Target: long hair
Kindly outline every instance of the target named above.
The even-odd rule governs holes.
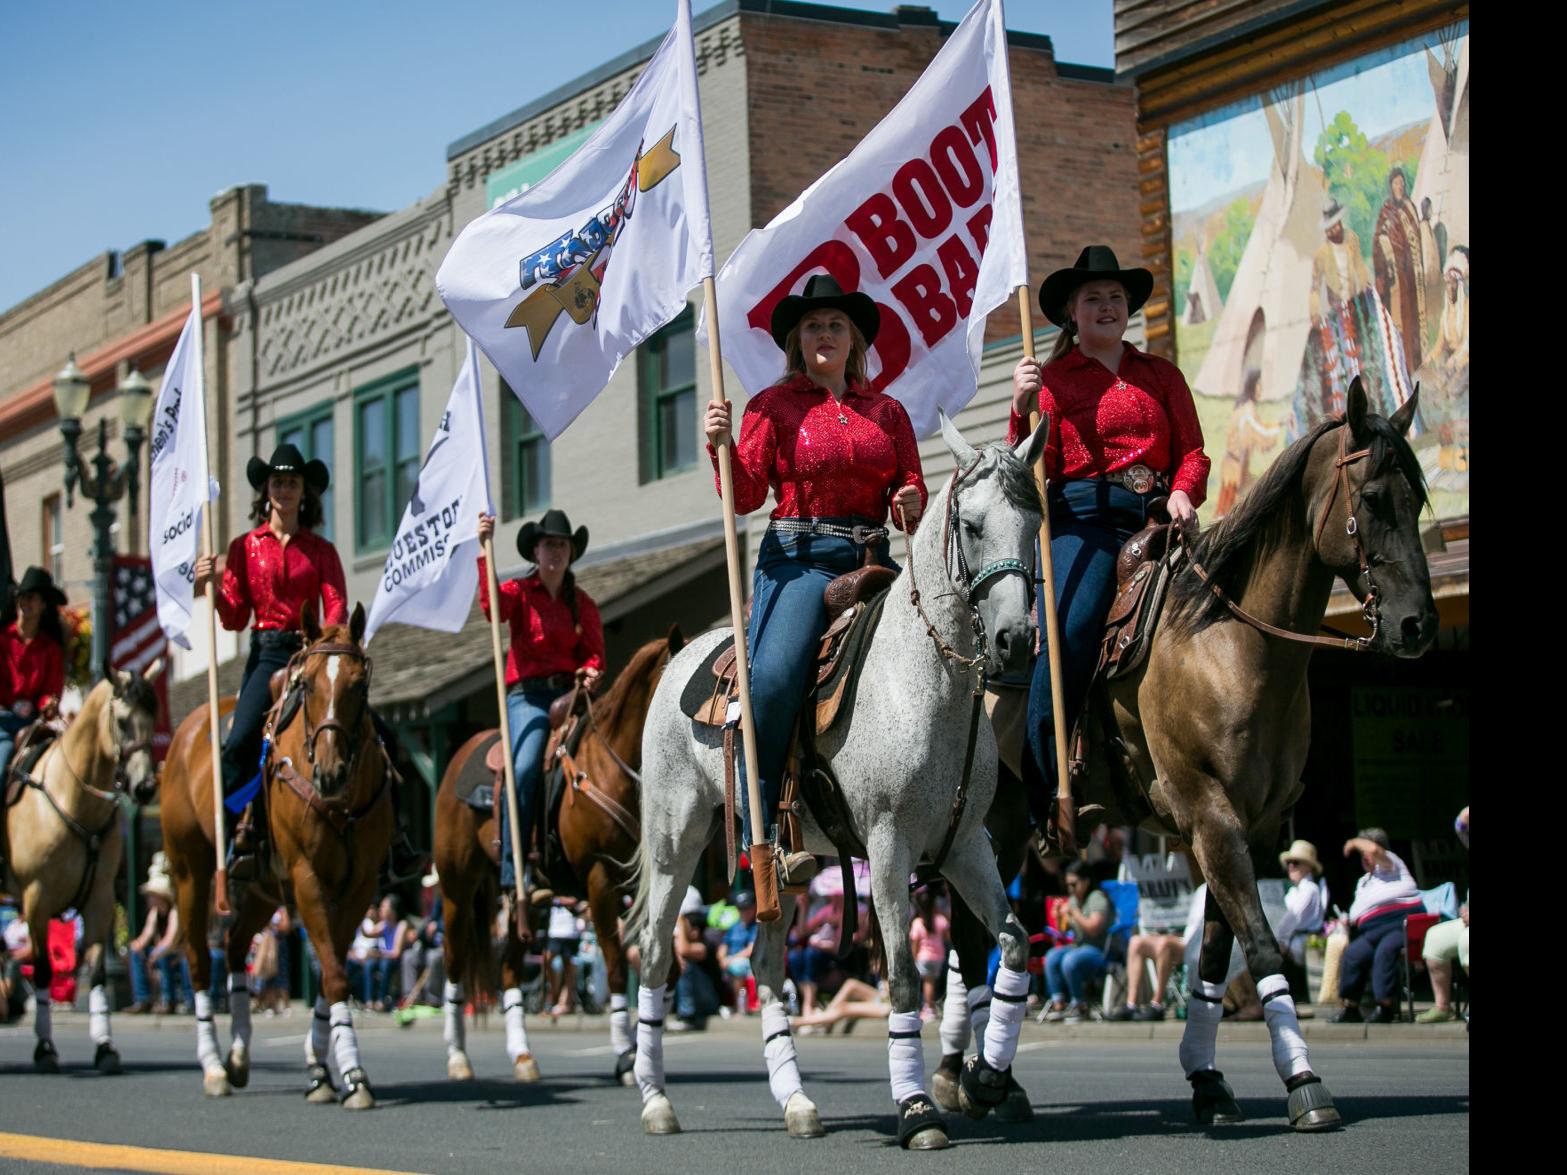
[[[859,329],[851,320],[849,324],[851,341],[844,374],[849,385],[866,383],[865,357],[868,350],[868,345]],[[783,379],[788,379],[800,374],[808,374],[800,340],[800,324],[796,323],[786,337],[784,347],[786,367]]]
[[[39,632],[47,636],[63,648],[65,644],[65,635],[58,605],[45,601],[44,608],[39,623]]]
[[[319,526],[325,516],[320,494],[306,482],[303,488],[303,494],[299,509],[299,525],[313,530]],[[270,503],[264,488],[255,497],[250,514],[251,519],[258,523],[266,523],[270,517]]]

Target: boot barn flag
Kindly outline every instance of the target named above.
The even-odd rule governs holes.
[[[436,275],[438,291],[457,322],[478,344],[550,439],[557,438],[605,386],[627,353],[684,309],[688,292],[714,271],[689,0],[679,0],[675,25],[623,101],[589,140],[542,181],[477,218],[460,233]]]
[[[723,354],[753,396],[777,380],[781,357],[768,329],[774,307],[818,272],[830,272],[844,289],[869,294],[880,307],[880,329],[867,363],[872,386],[901,400],[922,437],[936,430],[938,406],[953,416],[976,393],[986,315],[1028,281],[1003,11],[1001,0],[979,0],[908,93],[859,145],[765,227],[750,232],[717,277]]]

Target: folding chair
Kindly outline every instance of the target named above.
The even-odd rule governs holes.
[[[1124,1001],[1127,985],[1126,965],[1129,940],[1138,927],[1139,894],[1137,884],[1129,881],[1105,881],[1100,887],[1114,906],[1116,917],[1109,931],[1105,951],[1107,966],[1100,1010],[1105,1017],[1115,1010],[1117,1001]]]
[[[1404,973],[1403,999],[1408,1008],[1408,1016],[1412,1023],[1415,1015],[1413,981],[1415,969],[1424,965],[1416,961],[1423,958],[1423,944],[1430,928],[1444,920],[1438,913],[1421,913],[1408,916],[1404,922]]]

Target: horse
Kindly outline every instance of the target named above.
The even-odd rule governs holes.
[[[376,735],[367,700],[372,666],[361,645],[365,622],[363,606],[356,604],[348,625],[320,626],[309,604],[300,618],[305,647],[291,659],[280,699],[267,719],[270,744],[264,775],[268,849],[261,878],[235,887],[235,916],[225,939],[229,959],[244,959],[251,940],[281,903],[294,905],[319,959],[322,988],[306,1042],[307,1101],[323,1104],[339,1099],[328,1057],[344,1084],[341,1105],[350,1110],[371,1109],[376,1101],[360,1057],[350,1009],[345,959],[359,921],[375,892],[394,828],[388,761]],[[203,704],[179,724],[166,762],[161,813],[165,847],[175,884],[197,1003],[197,1049],[206,1096],[221,1097],[249,1084],[251,1025],[249,994],[242,968],[230,972],[231,1043],[227,1058],[220,1057],[210,995],[210,956],[206,947],[211,881],[218,860],[211,827],[213,784],[207,729],[208,707]],[[232,708],[232,700],[222,700],[219,715]]]
[[[840,782],[852,828],[869,853],[875,919],[888,929],[889,1059],[900,1144],[921,1150],[947,1146],[944,1122],[926,1093],[919,1039],[920,984],[907,934],[909,875],[923,861],[932,862],[1002,944],[1003,967],[982,1053],[963,1068],[964,1111],[977,1118],[1004,1100],[1026,993],[1027,937],[1010,909],[982,823],[995,791],[997,750],[991,726],[981,714],[984,676],[1026,666],[1031,643],[1029,557],[1042,509],[1030,468],[1045,443],[1043,427],[1017,446],[972,447],[943,415],[941,433],[957,461],[956,473],[932,498],[865,651],[852,714],[818,739],[817,755]],[[637,858],[638,894],[627,922],[641,929],[642,969],[635,1073],[643,1096],[643,1130],[657,1135],[681,1129],[665,1089],[662,1031],[673,929],[681,896],[707,839],[723,822],[725,764],[719,732],[697,725],[681,710],[681,692],[730,633],[721,629],[696,639],[672,662],[653,698],[643,742],[643,835]],[[753,952],[770,1086],[792,1137],[815,1137],[824,1133],[816,1108],[803,1090],[780,993],[793,898],[785,894],[781,918],[761,925]],[[809,851],[838,855],[811,812],[801,812],[802,834]]]
[[[619,922],[621,900],[626,891],[628,866],[640,837],[638,790],[644,722],[650,698],[671,659],[685,643],[677,626],[666,637],[643,644],[616,680],[602,703],[595,706],[584,691],[587,727],[574,755],[558,817],[558,835],[567,862],[586,895],[609,977],[611,1042],[616,1056],[616,1079],[629,1083],[634,1054],[626,1000],[627,969]],[[458,796],[457,782],[471,760],[497,741],[498,732],[490,728],[465,741],[448,764],[437,792],[434,855],[442,898],[445,926],[444,956],[447,979],[444,995],[448,1077],[468,1081],[475,1075],[466,1052],[465,1000],[478,993],[496,994],[492,933],[498,897],[498,829],[494,816],[486,817]],[[541,1073],[528,1045],[520,987],[525,949],[514,918],[508,917],[500,970],[508,1053],[518,1082],[538,1082]],[[557,887],[568,879],[552,878]]]
[[[128,794],[137,805],[153,800],[158,782],[151,747],[158,705],[152,684],[164,666],[160,657],[141,674],[110,670],[88,694],[79,714],[44,752],[5,818],[5,889],[21,896],[21,915],[34,945],[34,983],[36,994],[34,1067],[41,1073],[58,1073],[60,1061],[53,1041],[49,986],[53,974],[47,946],[49,921],[71,908],[81,913],[89,979],[90,1036],[95,1044],[94,1068],[109,1076],[122,1072],[121,1059],[112,1042],[104,941],[113,929],[115,880],[121,866],[124,845],[119,794]]]

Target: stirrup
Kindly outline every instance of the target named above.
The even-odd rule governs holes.
[[[386,878],[395,886],[412,880],[424,874],[428,862],[426,855],[419,853],[412,844],[406,830],[399,828],[389,846],[386,867]]]
[[[783,887],[792,889],[807,887],[819,870],[819,863],[814,855],[803,851],[794,851],[778,854],[780,880]]]

